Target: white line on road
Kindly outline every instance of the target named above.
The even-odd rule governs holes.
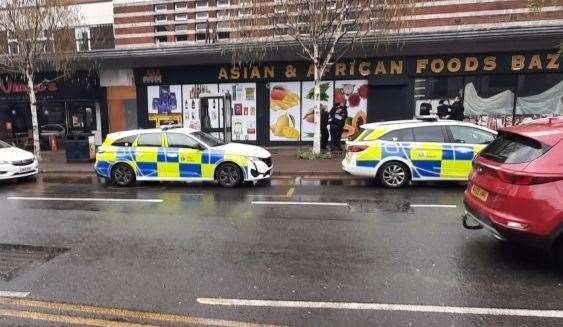
[[[452,205],[434,204],[410,204],[410,207],[415,208],[457,208],[457,205]]]
[[[14,200],[37,201],[71,201],[94,202],[140,202],[157,203],[161,203],[164,201],[161,199],[129,199],[107,198],[59,198],[37,197],[7,197],[8,200]]]
[[[319,302],[297,301],[257,300],[232,299],[212,298],[198,298],[197,302],[201,304],[228,306],[278,307],[291,308],[324,309],[370,310],[377,311],[392,311],[415,312],[434,313],[457,314],[505,316],[539,317],[548,318],[563,318],[563,310],[548,310],[514,309],[490,308],[442,306],[402,304],[366,303],[334,302]]]
[[[29,296],[30,292],[26,292],[10,291],[0,291],[0,297],[7,297],[24,298],[28,296]]]
[[[349,206],[349,204],[347,203],[333,202],[301,202],[281,201],[252,201],[251,203],[255,205],[300,205],[321,206]]]

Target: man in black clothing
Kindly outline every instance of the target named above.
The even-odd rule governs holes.
[[[444,99],[441,99],[437,108],[437,114],[440,119],[449,119],[450,117],[450,106],[446,104]]]
[[[431,109],[432,109],[432,105],[430,103],[426,102],[422,103],[420,105],[419,115],[421,116],[425,116],[430,115]]]
[[[320,115],[321,117],[320,121],[321,137],[321,150],[327,150],[327,146],[329,138],[328,124],[329,116],[327,109],[324,105],[321,105],[320,109],[321,109]]]
[[[341,141],[343,130],[345,123],[346,119],[348,115],[346,106],[340,103],[334,105],[329,114],[330,128],[331,146],[331,150],[336,151],[341,151]]]
[[[451,106],[452,113],[451,114],[451,119],[461,121],[465,120],[464,119],[464,109],[461,100],[458,95],[455,100],[453,104]]]

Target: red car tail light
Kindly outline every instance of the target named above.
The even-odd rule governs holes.
[[[369,147],[368,146],[362,145],[351,145],[347,147],[347,152],[351,152],[355,153],[356,152],[360,152],[365,150]]]
[[[504,172],[499,170],[496,175],[503,181],[507,183],[518,185],[532,185],[541,184],[563,180],[563,176],[536,176],[530,175],[516,174]]]

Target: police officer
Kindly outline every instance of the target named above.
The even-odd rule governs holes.
[[[345,123],[348,114],[346,106],[342,103],[338,103],[334,105],[329,114],[331,144],[331,151],[341,151],[341,141],[343,130]]]
[[[321,114],[320,112],[321,117],[320,121],[321,137],[321,150],[327,150],[327,146],[329,138],[328,124],[329,118],[329,114],[327,110],[326,106],[321,104],[320,108],[321,110]]]
[[[445,100],[443,99],[441,99],[437,108],[437,114],[440,119],[449,119],[450,117],[450,110],[451,110],[449,105],[445,104]]]

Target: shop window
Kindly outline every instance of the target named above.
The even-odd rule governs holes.
[[[91,48],[90,35],[90,31],[89,27],[80,27],[75,29],[75,35],[76,45],[77,51],[81,52],[82,51],[89,51]]]
[[[515,101],[516,75],[485,75],[466,78],[464,93],[464,103],[463,101],[464,115],[471,121],[479,125],[494,129],[513,125],[513,115]]]
[[[429,77],[425,78],[420,78],[415,80],[414,92],[415,104],[415,115],[434,115],[438,114],[438,107],[443,104],[449,106],[460,100],[463,94],[463,77]]]
[[[186,35],[177,35],[176,37],[176,41],[179,42],[188,41],[188,36]]]
[[[527,74],[519,76],[518,90],[517,95],[515,113],[515,125],[524,121],[543,117],[563,115],[563,74]]]

